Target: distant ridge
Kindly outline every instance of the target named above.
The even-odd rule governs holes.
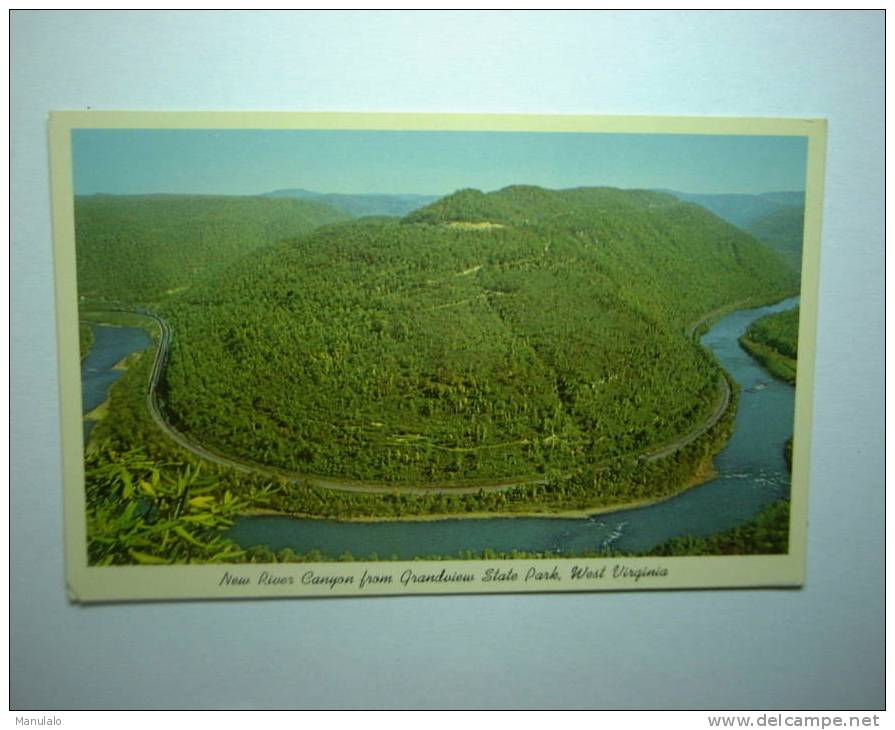
[[[280,240],[301,235],[315,228],[348,220],[348,216],[321,201],[239,196],[157,194],[153,195],[99,195],[75,196],[74,203],[79,295],[93,301],[111,300],[144,304],[163,300],[189,287],[243,256]]]
[[[804,207],[784,207],[777,211],[757,219],[749,225],[747,231],[760,241],[780,253],[797,271],[801,270],[804,228]]]
[[[778,192],[770,192],[761,194],[761,197],[786,206],[795,207],[804,207],[805,203],[805,195],[804,191],[782,191]]]
[[[801,271],[801,265],[805,193],[801,191],[778,191],[759,194],[694,194],[663,190],[683,201],[698,204],[724,220],[746,231],[763,243],[778,252],[797,271]]]
[[[700,205],[721,218],[742,229],[748,229],[759,220],[787,208],[804,208],[805,194],[800,191],[780,191],[757,194],[696,194],[663,189],[659,190],[674,196],[680,200]]]
[[[437,200],[441,196],[406,194],[354,194],[322,193],[300,188],[280,189],[264,193],[262,197],[285,198],[296,198],[324,203],[353,217],[378,216],[382,215],[402,217]]]

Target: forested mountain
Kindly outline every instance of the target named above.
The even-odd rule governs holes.
[[[614,459],[634,457],[673,443],[718,409],[720,369],[691,336],[692,326],[715,309],[775,299],[797,290],[797,277],[776,254],[746,234],[700,208],[660,193],[606,189],[549,190],[515,185],[491,194],[465,189],[398,220],[364,220],[323,228],[236,260],[213,281],[192,287],[162,309],[175,334],[162,395],[167,414],[183,432],[223,454],[308,474],[390,483],[430,484],[574,474],[591,489],[623,489],[622,480],[603,473]],[[581,497],[591,503],[614,498],[608,493]]]
[[[681,200],[698,204],[736,226],[750,233],[756,238],[776,251],[797,271],[801,272],[801,262],[803,238],[805,193],[798,191],[771,192],[756,195],[740,194],[695,194],[672,191],[665,191]]]
[[[350,194],[322,193],[298,188],[276,190],[263,194],[267,197],[284,198],[294,198],[322,202],[353,217],[378,216],[403,216],[438,199],[437,196],[402,194]]]
[[[797,271],[801,270],[803,244],[804,212],[804,207],[787,207],[755,220],[745,229],[756,238],[782,255]]]
[[[248,197],[165,195],[126,196],[95,195],[75,197],[75,224],[79,295],[89,302],[112,300],[136,304],[144,304],[162,299],[191,285],[248,252],[284,238],[299,235],[321,225],[347,219],[346,215],[322,203],[309,201]]]
[[[750,236],[710,214],[697,205],[682,203],[670,195],[645,191],[627,191],[609,188],[584,188],[556,191],[530,186],[512,186],[487,195],[476,190],[462,190],[404,218],[406,223],[445,223],[466,229],[472,224],[488,223],[523,229],[543,237],[548,248],[553,237],[569,238],[571,245],[595,259],[606,279],[602,287],[663,323],[674,322],[682,327],[718,306],[750,296],[752,286],[746,280],[750,278],[783,289],[796,286],[792,272],[786,270],[778,256]]]

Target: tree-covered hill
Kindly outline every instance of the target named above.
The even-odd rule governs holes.
[[[796,378],[798,351],[798,336],[800,307],[790,310],[765,316],[753,323],[739,340],[740,344],[774,375],[794,385]]]
[[[758,194],[699,194],[665,191],[683,201],[696,203],[723,219],[749,233],[757,239],[779,253],[796,271],[800,272],[803,240],[805,193],[800,191],[787,191]]]
[[[782,255],[797,271],[801,271],[804,225],[804,207],[786,207],[755,220],[745,229],[757,239]]]
[[[248,252],[281,239],[302,234],[318,226],[346,219],[346,215],[322,203],[301,200],[246,197],[167,195],[126,196],[95,195],[75,197],[75,222],[79,295],[88,302],[119,301],[138,305],[159,301],[192,285]]]
[[[797,290],[799,282],[774,252],[744,232],[713,215],[700,206],[679,201],[672,195],[647,191],[627,191],[609,188],[584,188],[556,191],[530,186],[512,186],[488,195],[476,190],[461,190],[407,216],[404,222],[451,225],[488,223],[524,229],[543,238],[547,246],[553,238],[567,240],[574,249],[587,252],[607,276],[607,284],[614,294],[661,321],[687,325],[713,309],[748,298],[755,289],[767,286],[781,290]]]
[[[795,291],[796,276],[771,250],[701,208],[662,194],[608,189],[547,190],[516,185],[491,194],[462,190],[400,220],[370,219],[324,228],[234,261],[215,281],[193,287],[162,310],[175,332],[162,396],[169,417],[190,437],[233,457],[313,475],[398,484],[456,484],[548,476],[578,479],[580,489],[593,489],[609,465],[677,442],[715,412],[722,397],[717,363],[689,336],[692,324],[718,308],[773,299]],[[581,497],[591,504],[620,498],[608,493]],[[672,458],[678,479],[682,468],[697,468]]]

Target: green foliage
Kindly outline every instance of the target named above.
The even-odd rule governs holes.
[[[789,499],[782,499],[768,506],[746,524],[706,537],[689,536],[674,538],[653,549],[649,554],[658,556],[784,554],[788,553],[789,519]]]
[[[479,513],[525,514],[534,511],[567,511],[654,499],[672,495],[702,467],[707,457],[721,446],[729,434],[735,410],[732,404],[721,420],[703,436],[668,458],[655,461],[627,458],[596,466],[584,460],[566,475],[553,470],[536,476],[546,483],[529,484],[502,491],[478,490],[472,493],[398,494],[368,494],[329,489],[307,483],[282,481],[272,489],[268,479],[223,468],[215,470],[216,495],[229,490],[248,499],[250,508],[338,519],[395,518],[411,515],[437,515]],[[155,463],[194,463],[193,457],[175,445],[156,425],[146,409],[146,386],[153,357],[149,351],[132,358],[126,374],[113,386],[107,416],[94,426],[92,443],[107,442],[114,450],[124,452],[136,443]]]
[[[787,358],[796,359],[798,355],[798,334],[800,307],[792,309],[763,317],[750,325],[746,334],[749,339],[766,344]]]
[[[558,192],[519,186],[488,195],[467,190],[399,221],[368,219],[322,228],[298,238],[265,247],[195,277],[181,295],[154,306],[172,325],[173,341],[159,396],[167,416],[188,438],[235,458],[304,474],[398,486],[517,484],[512,489],[454,492],[370,494],[322,488],[307,481],[270,480],[224,468],[202,472],[217,505],[228,492],[246,508],[343,519],[482,513],[516,514],[579,510],[657,500],[697,480],[731,432],[735,400],[713,427],[685,441],[719,407],[719,366],[691,337],[692,325],[712,311],[779,298],[797,286],[797,278],[766,247],[697,207],[657,193],[586,189]],[[177,486],[197,461],[160,431],[146,409],[146,388],[153,356],[149,351],[136,359],[113,389],[108,415],[93,430],[93,440],[125,455],[137,444],[160,478]],[[172,549],[171,529],[161,551],[135,551],[169,560],[194,559],[185,544]],[[127,240],[150,224],[118,215],[116,231]],[[104,505],[116,515],[126,508],[117,494]],[[662,459],[642,458],[669,445],[672,454]],[[133,214],[154,210],[148,204],[135,207]]]
[[[770,504],[742,525],[705,537],[689,535],[672,538],[644,553],[619,550],[612,548],[582,550],[575,553],[574,558],[600,558],[650,556],[674,557],[679,556],[746,555],[787,554],[789,542],[789,499],[782,499]],[[419,555],[414,560],[464,560],[568,558],[572,556],[533,551],[498,551],[487,549],[480,551],[465,550],[453,555]],[[298,553],[288,548],[275,551],[265,546],[254,546],[246,550],[246,562],[274,563],[326,562],[334,559],[317,551]],[[399,560],[396,556],[383,556],[373,554],[358,556],[340,556],[339,560],[346,559],[369,561]]]
[[[723,219],[747,232],[776,252],[797,272],[801,271],[805,200],[804,193],[792,191],[757,195],[741,194],[694,194],[671,192],[676,198],[698,204]]]
[[[209,284],[195,287],[163,309],[175,333],[163,394],[166,411],[180,431],[224,454],[301,473],[390,484],[477,485],[497,480],[560,477],[567,491],[569,479],[670,443],[706,419],[717,405],[719,367],[689,336],[688,326],[711,310],[739,302],[767,300],[788,293],[797,281],[777,257],[746,235],[696,207],[662,194],[601,189],[554,191],[518,186],[491,194],[463,190],[400,221],[367,220],[327,228],[240,259]],[[507,493],[481,501],[514,501]]]
[[[740,339],[740,344],[772,374],[790,383],[795,383],[797,366],[798,344],[799,307],[793,309],[769,315],[754,322]]]
[[[211,466],[198,470],[188,454],[179,451],[157,428],[145,409],[145,388],[152,360],[148,352],[134,359],[124,377],[112,389],[108,417],[96,425],[87,461],[91,562],[96,563],[173,562],[214,560],[248,562],[348,560],[350,556],[297,555],[288,550],[275,553],[261,546],[236,555],[221,535],[237,514],[261,508],[332,518],[401,517],[406,515],[482,513],[497,514],[561,511],[668,497],[690,478],[727,437],[732,427],[733,407],[709,432],[668,458],[652,462],[639,459],[619,459],[604,467],[578,468],[572,476],[552,475],[545,484],[522,486],[503,492],[480,491],[473,494],[360,494],[284,482],[274,486],[261,478]],[[185,502],[191,511],[177,514],[177,505]],[[195,520],[180,520],[186,514],[198,517],[198,527]],[[147,482],[155,494],[148,493],[141,483]],[[511,557],[538,557],[520,553]],[[208,498],[189,502],[195,496]],[[211,519],[200,515],[211,511]]]
[[[82,309],[79,313],[80,318],[84,321],[94,324],[107,325],[126,327],[138,327],[146,329],[148,326],[150,333],[154,338],[156,336],[154,323],[150,326],[152,320],[144,315],[135,312],[118,310],[105,310],[92,308],[90,309]]]
[[[745,229],[757,239],[779,253],[796,271],[801,271],[804,222],[804,207],[786,207],[755,220]]]
[[[82,362],[87,356],[94,342],[94,335],[90,326],[83,322],[79,322],[79,342],[80,358]]]
[[[278,239],[301,234],[321,225],[344,220],[346,215],[318,202],[257,197],[190,196],[178,195],[130,196],[96,195],[75,197],[78,289],[81,298],[92,302],[109,301],[143,304],[166,299],[208,277],[238,257]]]
[[[234,518],[250,503],[247,498],[238,496],[227,490],[221,493],[216,480],[200,468],[180,463],[160,463],[148,458],[141,448],[133,448],[120,452],[107,442],[89,448],[85,457],[88,561],[92,565],[207,563],[238,561],[243,558],[243,550],[222,535],[232,525]]]
[[[109,394],[107,415],[96,423],[91,433],[91,443],[109,442],[111,447],[120,452],[126,452],[131,446],[139,444],[149,457],[160,461],[179,460],[178,455],[173,452],[168,439],[155,425],[146,406],[146,392],[150,369],[154,355],[154,347],[141,353],[133,353],[127,360],[128,366],[124,374],[112,387]]]

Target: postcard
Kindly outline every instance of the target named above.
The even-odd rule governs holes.
[[[817,299],[826,124],[823,120],[745,118],[375,114],[57,112],[50,121],[68,594],[77,602],[175,599],[629,590],[801,586],[804,580]]]

